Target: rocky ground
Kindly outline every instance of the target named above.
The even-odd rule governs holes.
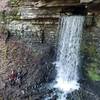
[[[31,44],[31,47],[29,43],[27,44],[21,40],[20,40],[16,37],[11,36],[9,37],[8,38],[8,34],[0,34],[1,35],[0,40],[0,77],[0,100],[21,100],[25,100],[26,97],[27,99],[27,100],[33,96],[34,92],[34,90],[37,95],[37,91],[36,89],[38,85],[42,85],[43,83],[50,82],[53,80],[55,75],[54,76],[53,70],[54,72],[54,67],[52,63],[54,58],[54,48],[46,44],[38,43]],[[39,100],[37,99],[29,99],[32,100]],[[36,98],[37,98],[37,96],[33,97]],[[13,73],[15,74],[12,74]]]
[[[99,94],[100,86],[100,82],[93,82],[95,83],[91,82],[86,82],[83,84],[81,84],[81,86],[80,90],[77,91],[77,90],[68,95],[67,99],[70,100],[100,100],[100,92]]]

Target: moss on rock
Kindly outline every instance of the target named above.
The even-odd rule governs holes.
[[[98,36],[95,35],[97,34],[93,29],[92,27],[90,31],[89,29],[89,32],[84,33],[83,38],[83,40],[81,46],[81,52],[83,56],[84,60],[83,58],[84,66],[83,64],[85,71],[85,76],[89,79],[93,81],[100,81],[100,65],[99,67],[100,63],[99,60],[100,62],[100,54],[97,49],[99,48],[98,45],[98,39],[97,41]],[[96,42],[95,40],[96,38]]]
[[[91,80],[96,81],[100,81],[100,73],[99,75],[98,70],[99,64],[97,63],[90,63],[87,68],[87,75]]]

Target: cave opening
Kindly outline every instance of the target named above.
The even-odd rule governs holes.
[[[88,9],[87,11],[88,6],[86,5],[72,5],[74,6],[69,6],[62,8],[62,11],[60,12],[61,14],[70,15],[87,15]]]

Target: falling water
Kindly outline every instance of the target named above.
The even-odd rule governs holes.
[[[64,100],[65,98],[64,99],[64,94],[70,93],[71,92],[77,89],[79,89],[79,87],[80,87],[78,82],[79,78],[78,74],[79,74],[78,70],[80,65],[80,60],[79,53],[80,47],[81,35],[83,26],[84,18],[83,16],[63,16],[62,15],[61,20],[59,28],[60,28],[59,33],[59,42],[57,56],[56,66],[57,72],[57,79],[56,77],[57,84],[54,86],[57,88],[61,91],[63,92],[63,97],[60,98],[60,100]]]

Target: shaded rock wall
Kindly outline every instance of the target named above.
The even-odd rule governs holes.
[[[8,27],[11,33],[11,35],[13,35],[19,37],[19,39],[21,39],[26,42],[28,41],[28,43],[31,41],[33,42],[31,43],[40,43],[44,42],[50,45],[56,45],[55,42],[56,44],[57,35],[56,31],[57,29],[57,25],[52,26],[54,25],[37,25],[39,24],[35,25],[30,21],[29,22],[23,21],[19,22],[21,21],[12,21],[9,25]],[[32,40],[30,40],[31,38]],[[29,38],[30,36],[30,39]]]
[[[21,97],[23,97],[27,95],[28,93],[28,88],[31,88],[30,92],[32,91],[33,87],[37,87],[37,85],[43,84],[43,83],[52,81],[53,80],[55,75],[54,76],[53,70],[54,72],[54,67],[52,64],[54,58],[54,54],[57,38],[57,27],[58,19],[57,19],[54,17],[53,19],[48,17],[47,15],[47,18],[41,18],[42,15],[43,17],[46,13],[48,16],[48,11],[43,10],[42,13],[41,10],[37,13],[37,10],[33,10],[33,9],[30,5],[29,7],[25,6],[21,6],[19,7],[13,7],[8,11],[1,12],[0,22],[1,22],[3,26],[7,28],[7,31],[4,31],[5,29],[1,31],[2,27],[1,26],[0,33],[0,97],[5,100],[13,99],[14,100],[15,99],[15,95],[17,95],[16,98],[17,99],[21,100]],[[12,77],[11,72],[12,74],[12,69],[17,74]],[[37,16],[38,18],[36,18],[34,19],[33,15]],[[19,77],[21,78],[18,78],[18,73],[20,72]],[[39,15],[38,14],[41,12],[41,14],[39,18]],[[53,13],[49,13],[49,15],[51,14]],[[5,94],[5,95],[3,94],[4,92]],[[26,98],[22,99],[24,100]],[[13,91],[13,95],[12,93]]]
[[[100,38],[99,35],[100,31],[99,22],[100,17],[98,16],[93,17],[93,15],[87,22],[91,19],[91,23],[90,26],[88,22],[85,28],[85,30],[83,34],[83,39],[81,47],[81,54],[83,51],[83,60],[84,64],[83,65],[86,71],[85,75],[89,77],[87,78],[91,78],[89,79],[95,81],[100,81],[99,67],[100,53],[99,48],[100,50],[99,45],[99,41],[100,43],[99,38]]]

